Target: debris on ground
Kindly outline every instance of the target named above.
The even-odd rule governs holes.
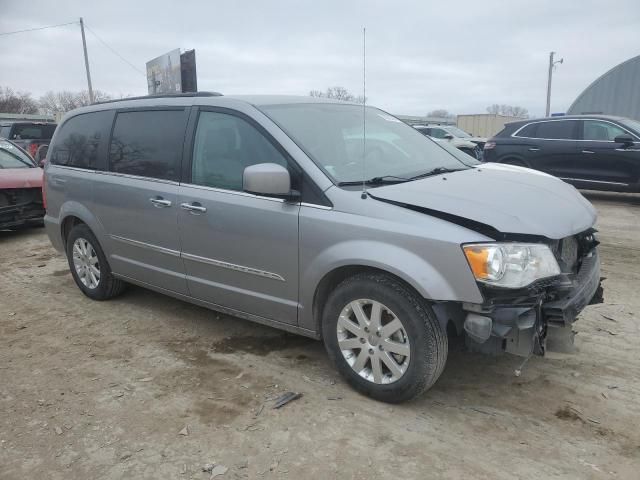
[[[304,395],[301,393],[291,392],[287,392],[282,395],[276,399],[273,409],[278,409],[293,401],[299,399]]]
[[[215,463],[207,463],[202,467],[202,471],[206,473],[211,473],[212,471],[215,467]]]
[[[212,469],[210,478],[215,478],[215,477],[224,475],[228,470],[228,468],[223,465],[217,465]]]
[[[57,435],[62,435],[63,431],[59,426],[56,426],[54,429]]]
[[[184,436],[188,436],[190,432],[189,433],[189,429],[188,425],[183,428],[183,429],[178,432],[178,434]]]

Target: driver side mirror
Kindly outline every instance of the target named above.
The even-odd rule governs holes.
[[[623,144],[624,147],[633,146],[634,142],[633,138],[629,135],[625,134],[626,135],[620,135],[616,137],[615,136],[614,142]]]
[[[444,135],[444,138],[448,140],[451,140],[455,137],[451,134],[449,133]]]
[[[245,168],[243,174],[243,190],[246,192],[264,196],[283,197],[289,201],[297,201],[300,195],[297,191],[291,189],[291,178],[288,170],[279,164],[271,163],[263,163],[250,166]]]

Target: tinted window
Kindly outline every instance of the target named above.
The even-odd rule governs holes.
[[[0,128],[0,137],[2,138],[6,138],[8,139],[10,133],[11,127],[9,126],[4,126]]]
[[[150,111],[122,112],[117,114],[109,151],[110,169],[115,172],[140,176],[178,181],[180,174],[180,167],[186,121],[186,115],[184,110],[154,110]]]
[[[575,133],[574,133],[576,121],[550,121],[548,122],[538,122],[535,138],[544,139],[575,139]]]
[[[49,154],[51,163],[61,165],[93,169],[104,169],[104,144],[107,140],[111,124],[112,112],[102,111],[74,116],[62,125]]]
[[[10,136],[9,140],[50,140],[52,137],[56,127],[55,124],[35,124],[15,124]]]
[[[285,158],[259,131],[246,121],[233,115],[214,112],[202,112],[199,117],[194,144],[192,168],[192,183],[194,184],[224,189],[243,190],[243,173],[245,168],[252,165],[262,163],[276,163],[286,167],[287,163]]]
[[[617,136],[624,135],[628,135],[628,133],[621,128],[613,124],[606,122],[591,120],[585,120],[583,123],[583,134],[582,138],[585,140],[608,141],[613,141]]]
[[[516,136],[521,137],[535,138],[538,124],[537,123],[533,123],[525,126],[516,134]]]

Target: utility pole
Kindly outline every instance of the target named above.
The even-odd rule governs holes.
[[[561,64],[563,63],[563,59],[557,60],[559,61],[554,61],[555,52],[550,52],[549,60],[548,81],[547,90],[546,113],[546,117],[549,117],[550,113],[551,91],[553,70],[556,64],[560,63]]]
[[[86,73],[88,86],[89,98],[91,103],[94,103],[94,98],[91,79],[90,73],[88,56],[85,35],[83,19],[84,18],[80,17],[80,24],[82,39],[84,54]]]

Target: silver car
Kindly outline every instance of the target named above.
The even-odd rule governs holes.
[[[432,386],[444,370],[450,337],[464,337],[470,349],[487,353],[543,354],[548,330],[570,325],[585,306],[601,297],[594,208],[571,186],[553,177],[520,167],[478,164],[473,158],[441,145],[377,108],[308,97],[233,97],[202,93],[114,101],[82,108],[67,114],[53,137],[45,170],[46,228],[53,245],[67,256],[72,275],[81,291],[94,300],[105,300],[120,294],[129,282],[218,311],[324,341],[328,354],[338,370],[354,388],[380,401],[399,402],[413,398]]]

